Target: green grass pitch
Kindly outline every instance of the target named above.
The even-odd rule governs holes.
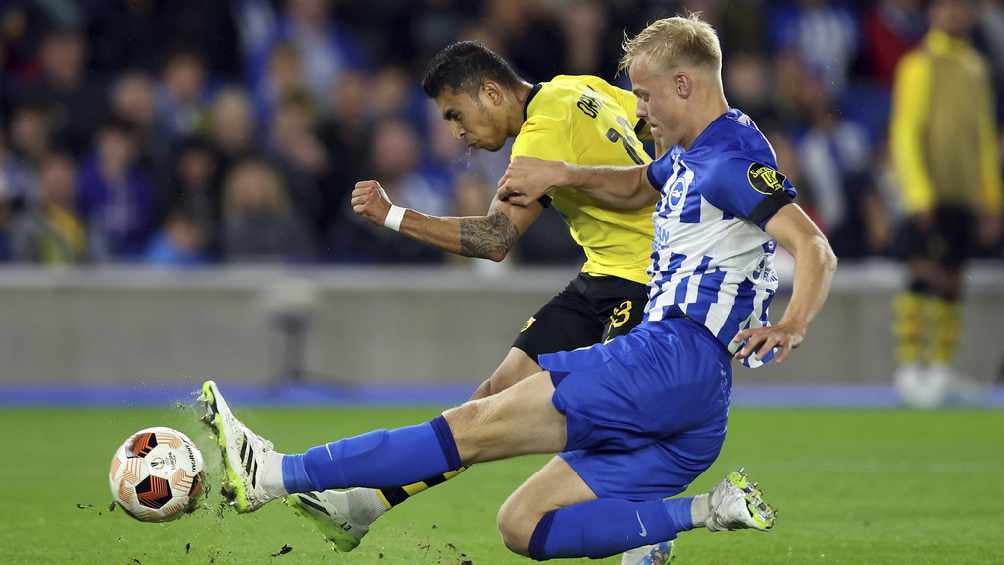
[[[780,511],[775,532],[686,533],[679,536],[677,564],[838,564],[1004,563],[1004,412],[982,411],[909,412],[905,411],[738,409],[733,412],[729,438],[718,463],[697,481],[692,492],[707,489],[730,469],[744,464]],[[278,503],[248,517],[206,508],[171,524],[134,523],[121,509],[111,512],[106,474],[112,451],[128,434],[147,426],[166,425],[188,432],[203,449],[210,472],[210,485],[218,485],[220,456],[189,410],[41,410],[0,410],[0,440],[5,456],[0,468],[0,560],[4,564],[81,563],[203,564],[208,563],[454,563],[469,559],[475,564],[530,563],[504,550],[495,528],[495,512],[509,492],[546,460],[539,456],[480,466],[410,501],[382,519],[355,553],[334,554],[311,528]],[[244,420],[285,450],[298,450],[344,435],[413,423],[434,415],[431,409],[239,409]],[[221,499],[214,491],[206,503],[214,507]],[[293,551],[272,558],[284,544]]]

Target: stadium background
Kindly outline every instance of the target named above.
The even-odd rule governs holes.
[[[72,503],[100,501],[105,452],[134,429],[160,421],[188,431],[191,418],[166,409],[208,376],[230,384],[237,405],[411,405],[417,410],[349,411],[351,422],[330,424],[334,434],[405,423],[464,397],[495,367],[525,319],[573,275],[580,257],[556,214],[546,213],[501,264],[445,256],[354,218],[346,199],[356,179],[379,178],[395,203],[438,215],[482,214],[508,159],[507,151],[470,153],[453,139],[417,85],[430,54],[453,39],[480,39],[503,54],[532,82],[560,74],[595,74],[625,84],[615,73],[621,38],[656,18],[696,9],[717,27],[723,41],[728,101],[753,117],[775,146],[781,168],[800,189],[799,202],[825,230],[842,262],[830,302],[788,365],[736,374],[737,419],[771,428],[779,457],[804,473],[767,466],[767,476],[799,485],[799,495],[818,496],[817,485],[797,482],[820,468],[873,480],[875,489],[918,467],[917,489],[931,481],[961,485],[1004,471],[1004,461],[986,445],[1002,445],[1000,412],[855,412],[862,407],[895,408],[891,304],[905,277],[895,258],[897,231],[903,212],[887,146],[892,81],[897,60],[920,41],[926,29],[925,3],[918,0],[844,1],[466,0],[231,0],[0,0],[0,395],[5,439],[29,456],[46,457],[42,444],[74,427],[97,435],[66,457],[96,463],[85,484],[77,474],[55,473],[78,486],[83,500],[64,501],[49,524],[70,528],[70,541],[100,534],[109,523]],[[968,272],[959,367],[978,384],[1002,383],[1004,354],[999,334],[1004,313],[1004,243],[999,236],[979,242],[978,260]],[[37,466],[6,470],[6,482],[37,489],[11,492],[4,522],[12,560],[66,562],[46,541],[46,522],[20,523],[52,469]],[[875,541],[873,562],[939,562],[936,536],[947,528],[971,528],[982,550],[967,554],[970,563],[1004,558],[980,524],[947,522],[894,533],[911,546],[911,555]],[[845,546],[828,547],[823,527],[809,549],[788,538],[750,547],[747,562],[787,562],[812,562],[828,548],[853,563],[860,540],[834,517]],[[997,92],[1004,92],[1004,1],[980,1],[974,42],[991,67]],[[299,448],[329,437],[319,429],[297,434],[297,412],[253,412]],[[504,562],[487,507],[469,519],[484,529],[484,562]],[[499,499],[533,468],[527,465],[496,473],[489,489]],[[748,431],[723,458],[729,463],[761,457]],[[700,562],[731,562],[715,541],[686,552]],[[446,487],[442,523],[474,482]],[[409,533],[398,524],[388,531],[420,549],[435,532]],[[119,548],[81,558],[82,562],[141,556]],[[978,400],[979,405],[1004,406],[1004,392],[998,385]],[[133,541],[145,534],[119,517],[112,525]],[[436,560],[413,548],[397,551],[406,562]],[[310,413],[313,426],[340,412],[326,409]],[[427,517],[403,510],[406,528]],[[310,539],[286,523],[271,528]],[[225,543],[207,555],[227,561]],[[789,502],[796,518],[809,503]],[[790,280],[790,265],[781,259],[782,280]],[[997,119],[1004,117],[1004,96],[998,96]],[[954,508],[944,491],[935,501]]]

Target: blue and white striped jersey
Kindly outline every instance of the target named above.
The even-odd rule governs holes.
[[[739,347],[730,341],[739,330],[768,324],[768,308],[779,283],[772,264],[777,243],[763,230],[766,223],[783,206],[791,202],[796,194],[794,187],[778,172],[775,154],[769,143],[750,118],[738,110],[731,109],[709,125],[686,152],[677,147],[649,166],[648,179],[663,194],[655,212],[650,294],[645,317],[651,322],[682,315],[706,326],[733,354]],[[762,363],[751,359],[751,367]]]

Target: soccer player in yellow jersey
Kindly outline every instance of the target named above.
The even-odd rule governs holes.
[[[972,1],[934,0],[929,7],[931,28],[922,44],[902,58],[897,68],[890,133],[890,148],[907,216],[899,246],[909,271],[908,287],[895,299],[896,384],[905,402],[928,407],[953,398],[966,390],[953,367],[961,329],[961,300],[964,284],[964,268],[979,243],[990,244],[999,237],[1004,202],[996,128],[993,113],[993,94],[989,67],[968,39],[976,14]]]
[[[615,210],[601,205],[579,191],[558,189],[547,198],[522,208],[494,198],[483,217],[437,217],[392,205],[377,179],[357,182],[351,201],[354,211],[373,223],[387,227],[442,250],[466,256],[501,261],[547,206],[559,212],[587,258],[576,278],[529,319],[496,371],[476,389],[472,399],[492,395],[541,370],[536,357],[541,354],[576,349],[625,334],[640,322],[647,299],[648,272],[653,239],[652,206],[638,210]],[[497,151],[511,138],[515,138],[511,155],[563,161],[583,165],[635,166],[651,162],[637,136],[647,125],[635,116],[636,96],[593,76],[558,76],[547,82],[533,85],[520,78],[503,58],[477,42],[459,42],[444,48],[432,61],[422,86],[456,133],[469,147]],[[410,496],[453,477],[454,472],[395,489],[361,489],[292,495],[287,502],[306,516],[318,519],[328,538],[342,551],[354,549],[375,519]]]

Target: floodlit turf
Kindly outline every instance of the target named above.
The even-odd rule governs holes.
[[[678,542],[678,565],[693,563],[779,564],[784,563],[951,564],[1004,563],[1004,411],[946,412],[783,410],[734,410],[729,440],[717,465],[698,480],[695,489],[707,489],[728,470],[742,463],[766,489],[768,499],[780,509],[776,530],[770,533],[741,532],[712,534],[702,531],[683,534]],[[505,551],[495,530],[495,511],[510,491],[545,460],[539,456],[481,466],[410,501],[381,520],[356,552],[338,555],[285,507],[278,503],[248,517],[206,508],[177,522],[160,525],[137,523],[120,510],[110,512],[106,473],[113,449],[133,431],[153,425],[173,426],[190,434],[203,449],[211,473],[210,484],[219,484],[219,456],[191,412],[162,410],[0,410],[0,439],[4,455],[0,471],[0,562],[5,563],[302,563],[457,563],[467,558],[475,564],[530,563]],[[435,413],[426,409],[240,410],[239,415],[282,448],[296,451],[338,436],[416,422]],[[273,558],[284,544],[293,551]],[[207,504],[216,505],[221,498],[214,492]]]

